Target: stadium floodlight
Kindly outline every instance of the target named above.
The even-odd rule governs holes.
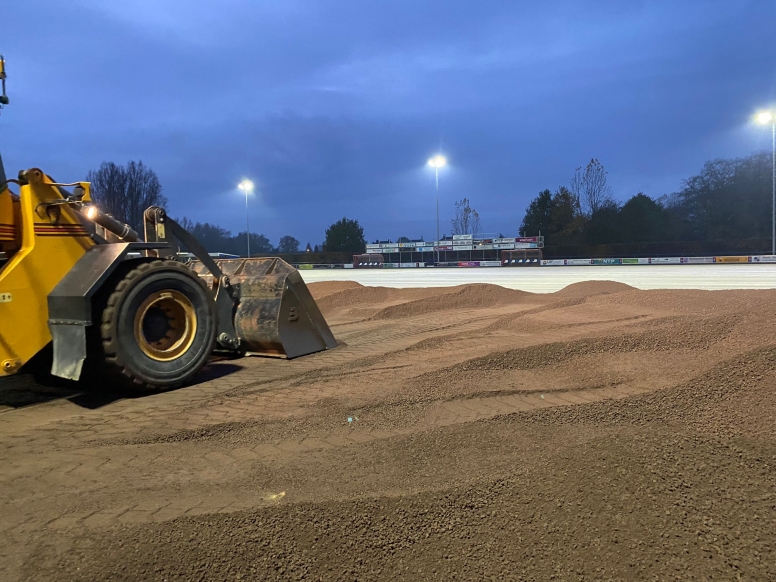
[[[756,121],[762,125],[771,124],[772,128],[772,255],[776,255],[776,115],[771,111],[766,110],[758,113],[755,117]]]
[[[245,192],[246,223],[247,252],[247,257],[250,258],[250,233],[249,224],[248,201],[248,196],[253,190],[254,186],[253,181],[246,179],[239,183],[237,187]]]
[[[444,167],[447,162],[445,157],[441,155],[436,155],[428,160],[428,165],[435,169],[436,189],[436,214],[437,234],[436,238],[437,244],[436,243],[437,251],[437,265],[439,262],[439,240],[440,236],[439,219],[439,168]]]
[[[442,167],[446,165],[446,159],[443,155],[438,155],[428,160],[428,165],[437,169]]]

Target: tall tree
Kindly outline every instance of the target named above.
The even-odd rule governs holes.
[[[479,215],[476,210],[472,209],[468,198],[465,198],[455,203],[455,212],[454,217],[451,221],[453,235],[468,234],[476,234],[481,232],[482,228]]]
[[[290,235],[286,235],[281,237],[279,241],[278,250],[279,253],[295,253],[299,251],[300,242],[296,239]]]
[[[326,231],[326,236],[323,245],[325,251],[363,252],[366,244],[363,228],[359,224],[357,220],[351,220],[344,217],[329,227]]]
[[[607,182],[607,172],[599,161],[593,157],[584,170],[580,167],[576,169],[570,188],[571,193],[582,210],[587,216],[592,217],[598,210],[612,202],[612,191]]]
[[[98,169],[87,174],[87,181],[91,182],[91,192],[94,200],[102,209],[142,233],[143,213],[148,206],[166,206],[167,200],[162,194],[162,189],[159,179],[152,169],[144,165],[142,161],[131,161],[125,166],[118,165],[112,162],[103,162]]]
[[[520,236],[537,236],[541,234],[548,234],[551,221],[552,201],[552,193],[548,188],[539,193],[537,197],[532,200],[527,209],[519,230]]]

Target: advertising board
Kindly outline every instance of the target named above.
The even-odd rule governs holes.
[[[474,249],[473,245],[459,245],[454,247],[453,246],[453,250],[458,251],[470,251]]]
[[[406,242],[402,243],[398,243],[399,248],[409,248],[413,249],[416,247],[417,243],[413,242]]]
[[[299,270],[309,270],[313,269],[313,265],[311,264],[301,264],[296,268]]]
[[[681,264],[680,257],[659,257],[657,258],[649,258],[650,264]]]
[[[425,246],[421,247],[416,247],[416,251],[419,252],[432,252],[434,251],[434,247],[432,246]]]
[[[621,259],[617,258],[600,258],[596,259],[591,259],[591,265],[617,265],[621,264]]]
[[[716,262],[714,257],[681,257],[679,261],[683,264],[707,264]]]
[[[481,244],[477,245],[474,245],[474,250],[491,250],[495,247],[494,246],[493,244]]]
[[[544,237],[540,237],[536,236],[538,237],[518,237],[514,239],[511,239],[517,242],[543,242]]]
[[[399,252],[399,247],[397,246],[387,246],[387,245],[382,248],[382,252],[390,253],[393,252]]]
[[[500,267],[502,262],[498,261],[494,261],[490,260],[492,261],[479,261],[480,266],[483,267]]]
[[[513,243],[517,240],[513,237],[509,238],[509,237],[505,238],[501,237],[503,238],[494,238],[493,241],[494,244],[505,243]]]
[[[372,249],[380,249],[382,245],[378,244],[367,244],[366,247],[367,250]]]
[[[458,266],[461,267],[476,267],[480,266],[480,262],[478,261],[471,261],[467,262],[458,262]]]
[[[383,263],[383,268],[398,268],[400,267],[400,263]]]
[[[761,255],[757,256],[751,256],[751,262],[756,263],[776,263],[776,255]]]
[[[442,245],[435,247],[434,250],[445,251],[449,250],[453,250],[453,246],[451,245]]]
[[[538,248],[539,248],[539,243],[533,242],[517,242],[516,244],[515,242],[513,248],[517,249]]]
[[[496,249],[514,249],[515,247],[515,243],[494,243],[493,247]]]
[[[351,263],[346,263],[342,266],[346,269],[350,269],[354,268],[354,265]]]
[[[566,264],[564,260],[562,259],[556,259],[552,260],[542,260],[541,263],[542,266],[562,266]]]
[[[749,263],[749,258],[744,256],[717,256],[715,263]]]
[[[459,234],[457,235],[453,235],[453,241],[457,241],[461,240],[466,241],[470,241],[474,238],[472,234]]]
[[[564,265],[573,266],[591,265],[591,259],[565,259],[564,261]]]

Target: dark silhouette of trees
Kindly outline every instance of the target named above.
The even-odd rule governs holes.
[[[455,203],[455,210],[454,217],[451,221],[453,235],[468,234],[474,234],[482,232],[482,227],[479,215],[476,210],[472,209],[468,198],[465,198]]]
[[[544,235],[546,244],[574,244],[584,224],[584,217],[580,214],[579,207],[573,194],[565,187],[559,187],[553,195],[548,189],[541,192],[529,205],[519,230],[520,236],[533,236]]]
[[[343,218],[329,227],[326,231],[325,239],[323,246],[325,251],[353,252],[358,253],[364,252],[366,243],[363,228],[359,224],[357,220],[351,220],[343,217]]]
[[[606,172],[594,158],[585,170],[577,169],[570,189],[560,188],[554,193],[544,189],[528,206],[520,228],[521,236],[545,235],[545,245],[641,243],[735,239],[771,238],[771,157],[769,153],[758,153],[744,158],[713,160],[705,163],[699,174],[684,180],[679,191],[655,200],[640,192],[621,205],[614,201],[606,181]]]
[[[278,253],[295,253],[299,251],[300,242],[296,239],[290,235],[286,235],[281,237],[279,241],[278,248]]]
[[[177,221],[203,245],[208,252],[219,252],[244,256],[247,251],[247,240],[245,231],[232,235],[231,231],[210,223],[194,223],[184,216]],[[250,243],[252,256],[256,255],[274,253],[275,249],[264,234],[251,233]]]
[[[87,175],[87,181],[91,182],[91,194],[93,199],[102,210],[112,215],[117,219],[126,223],[139,232],[143,232],[143,212],[150,206],[166,207],[167,200],[162,194],[162,188],[159,180],[155,172],[140,161],[136,162],[131,161],[125,166],[118,165],[112,162],[103,162],[97,170],[89,171]]]

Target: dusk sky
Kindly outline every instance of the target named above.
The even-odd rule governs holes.
[[[78,181],[103,161],[142,160],[159,174],[172,216],[216,223],[235,232],[245,228],[245,208],[237,182],[250,177],[258,186],[251,204],[251,231],[265,233],[274,244],[287,233],[306,243],[321,243],[326,226],[344,216],[360,220],[368,240],[401,236],[433,238],[435,231],[435,178],[425,161],[440,151],[450,163],[440,174],[441,229],[449,233],[454,201],[467,196],[480,214],[485,232],[516,235],[527,204],[541,189],[568,185],[575,168],[596,157],[606,166],[616,199],[622,201],[641,191],[654,198],[674,191],[708,159],[745,155],[771,147],[770,130],[750,123],[758,108],[776,105],[776,1],[768,0],[513,2],[374,1],[102,0],[5,0],[0,9],[0,52],[7,58],[9,105],[0,113],[0,147],[8,174],[36,165],[60,181]]]

